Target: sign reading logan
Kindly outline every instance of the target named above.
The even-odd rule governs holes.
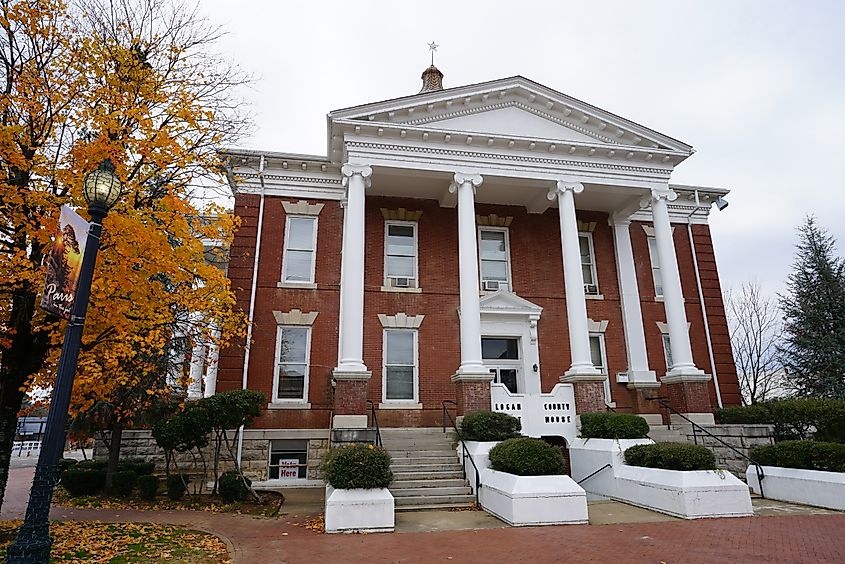
[[[85,248],[89,224],[67,205],[63,205],[61,211],[53,248],[47,262],[47,268],[45,288],[40,306],[47,311],[70,320]]]

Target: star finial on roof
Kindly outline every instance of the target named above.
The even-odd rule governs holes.
[[[428,43],[429,50],[431,51],[431,64],[434,65],[434,56],[435,52],[439,46],[436,42],[432,41],[431,43]]]

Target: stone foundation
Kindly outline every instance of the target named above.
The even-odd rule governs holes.
[[[747,456],[749,456],[752,449],[757,446],[774,444],[773,426],[769,425],[701,425],[704,429],[726,442]],[[748,462],[738,454],[715,439],[700,432],[693,434],[692,426],[686,425],[679,428],[687,437],[688,442],[705,446],[713,452],[716,457],[717,467],[728,469],[731,473],[744,480]]]

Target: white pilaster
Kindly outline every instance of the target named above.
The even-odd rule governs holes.
[[[663,297],[669,333],[673,364],[667,374],[667,378],[678,377],[706,377],[703,371],[695,366],[692,355],[684,300],[668,210],[668,202],[676,199],[678,194],[667,188],[651,190],[651,201],[655,239],[663,286]]]
[[[549,192],[549,200],[557,198],[558,202],[566,300],[571,358],[571,367],[563,376],[570,379],[582,376],[594,377],[600,374],[591,361],[586,302],[581,264],[577,222],[574,201],[574,194],[582,192],[584,188],[583,184],[576,182],[558,181],[556,188]]]
[[[649,368],[636,271],[630,235],[630,217],[619,217],[613,216],[611,220],[614,236],[614,244],[618,274],[623,324],[628,364],[629,388],[641,383],[657,383],[656,373]]]
[[[490,374],[483,364],[481,350],[478,255],[474,198],[476,189],[483,181],[482,175],[476,174],[456,173],[449,192],[457,191],[460,301],[460,326],[461,364],[454,377],[481,376],[489,380]]]
[[[364,267],[365,246],[365,189],[369,185],[372,169],[368,166],[346,164],[342,166],[343,184],[347,190],[347,202],[345,212],[341,274],[341,308],[340,319],[343,323],[339,328],[339,362],[334,375],[370,374],[363,360]]]
[[[202,397],[202,382],[205,363],[205,348],[202,343],[197,342],[192,349],[191,355],[188,387],[187,392],[188,399],[198,399]]]

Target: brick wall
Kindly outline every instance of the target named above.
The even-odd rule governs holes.
[[[382,410],[378,416],[381,426],[440,425],[441,401],[456,399],[455,386],[450,379],[460,363],[458,307],[457,210],[440,207],[437,201],[368,197],[366,207],[364,361],[373,374],[368,387],[368,397],[378,404],[382,395],[382,328],[377,314],[425,314],[419,335],[420,410]],[[285,222],[282,198],[266,197],[248,382],[250,387],[272,394],[276,323],[271,311],[297,309],[320,312],[312,328],[309,398],[311,410],[269,410],[254,423],[257,428],[328,428],[333,402],[331,372],[337,362],[340,261],[343,212],[338,202],[327,201],[319,217],[316,278],[317,290],[279,289]],[[569,366],[569,349],[557,209],[538,215],[527,213],[523,207],[477,204],[476,213],[513,217],[510,234],[513,291],[544,308],[538,327],[542,391],[549,392]],[[605,213],[578,210],[578,219],[595,223],[593,235],[601,300],[587,300],[588,316],[594,320],[608,320],[605,341],[612,396],[621,411],[634,405],[626,386],[615,382],[615,374],[627,368],[612,232]],[[384,258],[384,220],[379,208],[401,208],[424,211],[419,221],[419,281],[423,293],[382,293]],[[723,399],[728,404],[740,402],[708,226],[693,226]],[[639,224],[633,223],[631,233],[640,290],[650,366],[661,376],[666,372],[661,336],[656,321],[666,321],[662,303],[655,301],[646,235]],[[229,273],[241,308],[248,309],[259,200],[255,195],[238,195],[235,212],[243,219],[233,245]],[[711,373],[693,270],[690,243],[685,225],[676,225],[674,233],[695,361],[704,371]],[[242,342],[222,352],[218,374],[218,391],[241,387],[244,351]]]

